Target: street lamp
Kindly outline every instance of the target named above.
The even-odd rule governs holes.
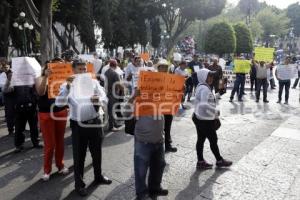
[[[27,56],[27,44],[26,29],[31,30],[33,30],[33,25],[28,23],[26,17],[25,19],[26,14],[24,12],[21,12],[20,11],[19,16],[12,25],[13,25],[13,27],[20,30],[21,31],[23,31],[23,42],[24,52],[23,56]]]

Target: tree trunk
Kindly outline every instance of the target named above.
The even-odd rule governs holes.
[[[52,33],[52,0],[43,0],[41,3],[40,21],[41,23],[41,60],[42,64],[49,60],[53,57],[53,52]]]

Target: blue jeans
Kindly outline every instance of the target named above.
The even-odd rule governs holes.
[[[289,80],[281,80],[283,81],[279,81],[279,89],[278,100],[281,101],[282,99],[283,88],[285,88],[285,101],[288,102],[289,96],[289,91],[291,83],[291,81]]]
[[[233,99],[236,92],[238,93],[238,99],[241,100],[242,98],[244,93],[244,89],[246,77],[245,74],[243,74],[237,73],[236,75],[236,79],[234,83],[234,87],[231,93],[230,99]]]
[[[136,195],[141,196],[145,195],[150,190],[156,190],[160,188],[164,169],[166,164],[165,159],[164,143],[159,143],[155,144],[147,143],[140,142],[135,139],[134,154],[134,165],[135,181]],[[146,176],[149,168],[148,189],[146,183]]]

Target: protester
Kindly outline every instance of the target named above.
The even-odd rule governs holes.
[[[117,61],[113,59],[111,59],[109,64],[110,68],[105,72],[106,82],[106,93],[109,101],[108,102],[108,110],[109,124],[108,131],[119,131],[118,127],[122,126],[118,124],[116,118],[116,110],[117,106],[119,103],[119,94],[124,93],[124,89],[122,84],[121,86],[121,81],[119,77],[119,74],[115,71],[117,67]]]
[[[217,72],[213,75],[215,76],[214,78],[214,82],[212,84],[212,91],[213,89],[215,90],[215,94],[219,93],[219,84],[220,80],[222,80],[223,73],[222,68],[218,63],[218,59],[217,58],[213,58],[213,63],[207,68],[211,71]]]
[[[144,67],[142,63],[142,60],[140,56],[135,56],[132,63],[129,63],[125,70],[125,80],[129,82],[130,82],[129,89],[130,95],[133,91],[133,87],[134,89],[137,85],[138,78],[140,70]]]
[[[280,79],[280,77],[278,75],[278,69],[276,69],[275,73],[276,77],[279,82],[279,88],[278,99],[277,103],[281,103],[282,98],[283,88],[285,88],[285,103],[283,104],[288,104],[289,96],[289,92],[291,84],[291,80],[290,79],[284,80]],[[291,61],[291,58],[290,57],[286,57],[284,63],[285,64],[281,67],[283,67],[287,68],[289,65]]]
[[[23,145],[25,141],[25,137],[24,133],[27,121],[29,123],[31,140],[34,148],[42,148],[43,146],[39,144],[38,118],[37,115],[37,95],[35,89],[33,85],[23,85],[21,86],[15,86],[13,87],[15,98],[15,126],[15,147],[16,147],[15,151],[16,153],[20,152],[24,149]],[[11,82],[11,78],[8,78],[4,88],[12,87]]]
[[[192,78],[195,89],[198,84],[197,73],[197,71],[202,68],[203,68],[202,64],[199,60],[199,55],[195,54],[194,53],[193,59],[188,65],[188,66],[192,71]]]
[[[296,89],[297,86],[300,78],[300,63],[296,61],[295,63],[297,66],[298,72],[298,76],[295,80],[292,88],[295,89]],[[300,83],[299,86],[300,88]]]
[[[11,81],[12,75],[11,67],[7,61],[4,61],[1,68],[3,72],[2,72],[1,76],[3,74],[6,80],[7,85],[2,87],[3,100],[5,115],[6,122],[9,136],[14,136],[15,118],[15,100],[16,98],[14,94],[14,90],[12,86],[8,84]]]
[[[256,72],[256,68],[258,64],[257,63],[253,58],[251,65],[250,74],[250,82],[251,86],[250,89],[252,93],[254,87],[254,91],[257,91],[256,87],[257,88]]]
[[[186,102],[185,101],[185,98],[187,94],[190,99],[190,93],[192,89],[193,84],[190,84],[189,79],[189,75],[186,70],[187,66],[187,62],[185,61],[181,61],[179,65],[180,66],[176,68],[174,74],[179,75],[185,77],[186,81],[185,79],[185,91],[182,99],[182,103]],[[184,108],[186,108],[183,105],[181,106]]]
[[[135,126],[134,137],[135,142],[134,147],[134,162],[135,184],[137,199],[138,200],[146,199],[148,195],[151,197],[160,196],[164,196],[168,195],[168,190],[162,188],[161,186],[162,178],[164,170],[166,164],[165,160],[164,143],[164,116],[142,116],[137,119]],[[135,90],[134,96],[128,101],[132,103],[139,94],[139,90]],[[158,66],[158,71],[167,71],[168,67],[165,65]],[[146,177],[149,169],[148,186],[146,184]]]
[[[66,107],[59,108],[55,106],[55,99],[49,98],[48,93],[48,78],[51,74],[51,71],[48,67],[48,61],[42,71],[41,77],[37,78],[35,85],[37,93],[39,95],[38,102],[38,106],[39,112],[38,114],[40,126],[44,141],[44,173],[41,180],[48,181],[52,170],[52,160],[54,154],[56,166],[58,169],[58,173],[63,175],[68,174],[69,170],[64,165],[63,156],[64,158],[64,137],[66,125],[67,117],[67,111]]]
[[[103,88],[102,88],[97,80],[92,80],[94,95],[89,98],[80,98],[77,93],[78,91],[73,88],[74,86],[72,83],[81,75],[87,72],[86,63],[81,60],[75,60],[72,64],[74,75],[68,78],[65,83],[61,86],[59,95],[56,99],[55,104],[60,107],[69,105],[70,111],[70,125],[72,132],[72,142],[74,166],[75,190],[80,196],[86,196],[87,193],[83,179],[84,171],[84,164],[88,145],[89,147],[93,162],[95,184],[110,184],[113,182],[103,175],[102,174],[101,166],[102,158],[102,141],[103,133],[98,111],[107,103],[107,98]],[[92,86],[84,86],[88,88]]]
[[[172,146],[171,129],[173,119],[173,115],[164,115],[164,124],[165,142],[165,152],[177,152],[177,148]],[[169,64],[165,59],[161,59],[157,65],[157,68],[159,72],[168,73]]]
[[[263,102],[265,103],[269,103],[268,99],[267,101],[267,97],[268,79],[268,68],[270,68],[270,65],[267,66],[265,62],[264,61],[260,61],[260,63],[257,67],[256,65],[256,79],[257,83],[256,94],[256,102],[259,102],[260,96],[261,87],[263,87]]]
[[[236,80],[234,82],[234,86],[232,91],[231,94],[229,102],[232,102],[234,98],[235,93],[237,93],[238,97],[238,101],[240,102],[244,101],[242,100],[244,94],[245,96],[244,89],[246,78],[246,73],[236,73]]]
[[[269,79],[270,85],[272,90],[276,89],[276,86],[273,73],[274,67],[275,65],[273,61],[272,63],[271,61],[270,66],[268,70]]]
[[[196,167],[199,169],[210,169],[213,165],[207,162],[206,161],[203,156],[203,151],[205,140],[208,139],[210,143],[210,147],[217,161],[216,163],[217,167],[228,167],[232,165],[232,162],[224,159],[220,154],[218,144],[217,145],[218,139],[216,131],[216,122],[218,122],[218,118],[220,113],[216,107],[216,100],[214,95],[212,92],[211,87],[213,80],[215,76],[215,72],[213,72],[207,69],[201,69],[197,74],[199,84],[196,89],[195,100],[195,108],[194,113],[192,119],[196,127],[197,133],[197,142],[196,146],[197,154],[198,161]]]

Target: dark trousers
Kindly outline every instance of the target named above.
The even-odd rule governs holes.
[[[155,144],[147,143],[140,142],[135,139],[134,154],[134,164],[135,182],[136,194],[138,197],[146,194],[150,190],[158,190],[161,186],[162,178],[164,170],[166,164],[165,159],[164,147],[163,143],[159,143]],[[146,177],[149,169],[148,186],[147,188],[146,181]]]
[[[266,79],[257,79],[257,86],[256,95],[256,99],[258,100],[260,99],[260,95],[261,87],[263,87],[263,99],[264,101],[267,100],[267,94],[268,84],[268,80]]]
[[[186,81],[185,96],[188,95],[188,100],[190,100],[191,96],[192,96],[194,84],[193,83],[192,77],[189,77]]]
[[[296,78],[294,84],[293,83],[293,88],[296,88],[298,84],[300,75],[300,71],[298,71],[298,78]],[[300,85],[299,84],[299,86],[300,86]]]
[[[291,81],[289,80],[285,80],[287,81],[279,81],[279,89],[278,100],[281,101],[282,99],[283,88],[285,88],[285,101],[288,102],[289,96],[289,91],[291,83]]]
[[[206,139],[208,139],[210,143],[210,147],[217,161],[222,160],[222,158],[219,151],[218,142],[217,144],[218,140],[217,134],[214,128],[214,120],[199,120],[194,114],[192,119],[196,127],[197,133],[197,141],[196,145],[197,155],[198,161],[202,161],[204,160],[203,153],[204,144]]]
[[[24,133],[26,126],[27,121],[29,123],[31,140],[34,146],[38,145],[39,141],[38,134],[39,136],[38,126],[38,122],[37,111],[35,106],[28,107],[24,106],[23,107],[19,106],[17,106],[15,112],[15,146],[18,147],[22,146],[25,140],[25,136]]]
[[[3,97],[4,104],[5,110],[5,117],[7,125],[8,131],[9,133],[13,133],[14,132],[15,122],[15,105],[14,101],[15,97],[11,97],[4,94]]]
[[[234,87],[231,93],[230,99],[233,99],[236,92],[238,93],[238,99],[241,100],[243,96],[244,92],[245,81],[246,79],[245,74],[236,74],[236,79],[234,83]]]
[[[102,128],[99,127],[84,127],[76,121],[70,120],[70,125],[72,132],[72,147],[73,151],[74,169],[75,187],[76,189],[85,187],[85,184],[83,180],[84,172],[84,165],[86,154],[87,148],[88,146],[92,157],[92,161],[94,170],[94,174],[95,180],[100,179],[102,174],[101,168],[102,154]],[[101,121],[97,119],[97,122],[92,124],[94,126],[97,124],[100,126]],[[85,126],[89,126],[86,123]]]
[[[270,79],[270,81],[271,89],[275,89],[276,86],[274,78]]]
[[[164,125],[165,141],[165,146],[166,148],[171,146],[172,141],[171,136],[171,128],[173,119],[173,115],[164,115],[165,125]]]
[[[115,110],[118,108],[115,106],[118,102],[118,100],[112,97],[107,98],[109,99],[108,104],[108,109],[107,113],[108,111],[109,123],[109,129],[111,129],[116,126],[117,126],[116,121],[116,114]]]
[[[214,88],[215,92],[215,93],[219,93],[219,85],[220,79],[214,79],[212,86],[211,85],[212,91]]]
[[[256,77],[250,77],[251,91],[253,91],[253,87],[256,92],[257,88],[256,90],[257,86],[257,82]]]

